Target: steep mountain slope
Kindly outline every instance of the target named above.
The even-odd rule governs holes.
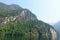
[[[54,26],[57,31],[59,34],[59,40],[60,40],[60,21],[58,22],[54,25]]]
[[[57,40],[57,33],[55,29],[50,25],[39,20],[37,18],[34,14],[27,9],[22,8],[14,4],[15,5],[8,5],[1,3],[0,4],[0,9],[1,7],[0,12],[0,40]]]

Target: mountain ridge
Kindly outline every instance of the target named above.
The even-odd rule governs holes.
[[[37,17],[30,11],[28,9],[25,9],[18,6],[17,6],[14,4],[14,5],[12,5],[12,8],[10,8],[10,6],[7,6],[5,5],[5,6],[4,5],[2,7],[0,6],[0,8],[2,8],[2,9],[0,9],[0,40],[57,40],[57,33],[56,30],[51,25],[48,24],[43,22],[44,22],[37,19]],[[0,4],[1,5],[1,4]],[[15,5],[15,6],[14,5]],[[16,7],[16,8],[15,8]]]

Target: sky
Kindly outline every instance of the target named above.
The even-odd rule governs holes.
[[[29,9],[30,11],[36,15],[38,19],[50,24],[52,24],[58,22],[60,19],[60,0],[0,0],[0,2],[2,2],[9,5],[12,4],[17,4],[22,7],[25,8]]]

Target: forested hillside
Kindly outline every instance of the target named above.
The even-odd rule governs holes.
[[[14,4],[10,5],[7,5],[3,3],[0,3],[0,40],[57,40],[57,33],[55,29],[50,25],[42,21],[37,19],[37,18],[32,12],[27,9],[25,9],[19,6]]]

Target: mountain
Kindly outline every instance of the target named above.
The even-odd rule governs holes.
[[[55,24],[54,23],[54,27],[57,28],[55,29],[59,31],[60,34],[59,28],[60,30],[60,21]]]
[[[50,25],[40,20],[38,20],[36,16],[29,10],[21,7],[15,4],[9,5],[3,4],[5,3],[0,3],[0,40],[57,40],[57,35],[58,37],[57,32],[53,27],[53,26]]]
[[[59,40],[60,40],[60,21],[58,21],[54,26],[56,30],[59,34]]]

